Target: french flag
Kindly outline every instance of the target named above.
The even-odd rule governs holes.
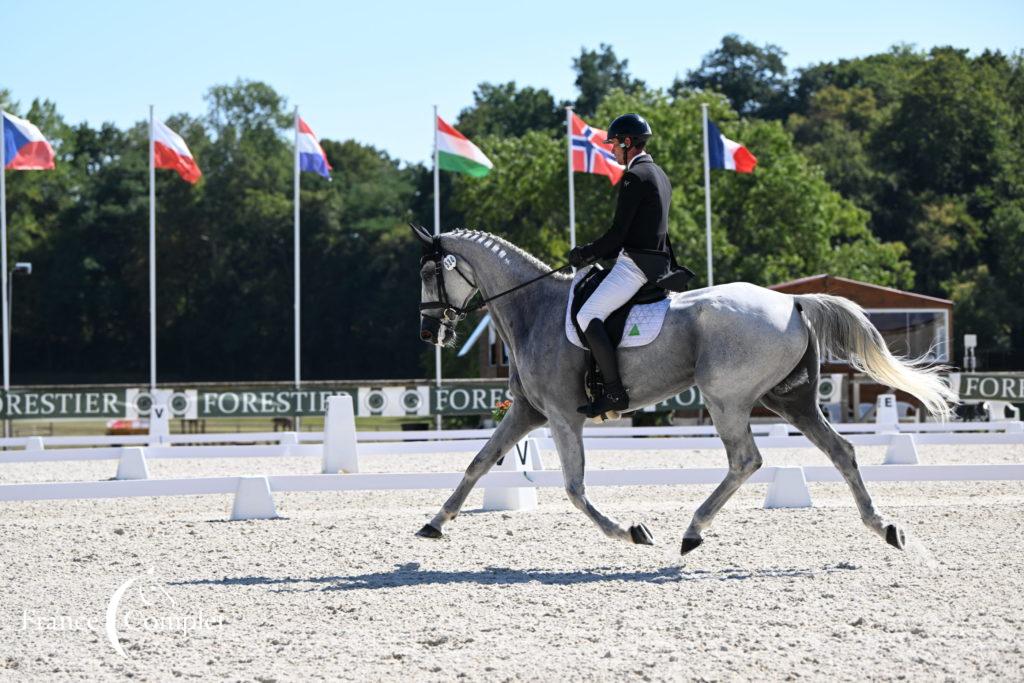
[[[55,168],[55,154],[50,144],[35,125],[28,121],[3,111],[4,160],[2,168],[16,170],[49,170]]]
[[[298,116],[297,121],[298,130],[297,143],[299,155],[299,165],[300,171],[314,172],[330,180],[330,172],[332,168],[315,134],[302,118]]]
[[[183,180],[192,184],[198,182],[202,174],[187,145],[179,135],[160,121],[153,121],[153,144],[154,164],[155,168],[175,170]]]
[[[708,140],[709,168],[714,169],[722,169],[735,171],[741,173],[752,173],[757,163],[756,157],[744,146],[724,136],[713,122],[708,118]]]

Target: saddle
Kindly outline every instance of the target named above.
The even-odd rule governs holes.
[[[605,321],[605,326],[613,346],[620,348],[643,346],[655,340],[659,334],[670,305],[666,290],[657,282],[646,284],[625,304],[610,315]],[[593,401],[604,392],[604,380],[596,362],[586,343],[586,339],[575,318],[584,303],[611,271],[597,264],[578,273],[572,287],[566,311],[566,334],[569,341],[587,351],[586,370],[584,378],[584,388],[589,401]]]
[[[620,347],[626,330],[626,325],[634,306],[666,302],[663,306],[654,307],[656,310],[638,311],[639,316],[634,316],[630,326],[633,337],[643,337],[630,346],[639,346],[654,340],[660,330],[668,304],[667,291],[656,283],[647,283],[625,304],[610,315],[605,321],[605,326],[614,347]],[[583,273],[582,277],[573,283],[572,294],[568,308],[568,320],[571,324],[582,347],[587,348],[584,334],[577,321],[577,315],[584,304],[610,272],[598,264]],[[645,323],[645,329],[641,332],[641,323]],[[570,337],[570,341],[577,342]]]

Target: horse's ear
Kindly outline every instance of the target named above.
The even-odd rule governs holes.
[[[415,236],[426,246],[433,246],[433,237],[428,230],[424,227],[415,223],[409,223],[410,226]]]

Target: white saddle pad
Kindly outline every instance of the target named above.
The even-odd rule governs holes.
[[[643,346],[649,344],[657,338],[662,328],[666,314],[670,306],[670,298],[658,302],[633,306],[627,317],[622,339],[617,348],[626,348]],[[571,313],[574,296],[574,289],[576,285],[589,269],[581,269],[576,273],[567,303],[565,317],[565,332],[568,340],[573,344],[581,348],[586,348],[579,338],[571,318]]]

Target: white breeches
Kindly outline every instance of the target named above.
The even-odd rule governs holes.
[[[584,331],[594,319],[605,321],[610,314],[628,302],[647,281],[646,276],[633,260],[623,250],[617,258],[615,264],[609,273],[586,302],[582,306],[577,315],[577,322]]]

